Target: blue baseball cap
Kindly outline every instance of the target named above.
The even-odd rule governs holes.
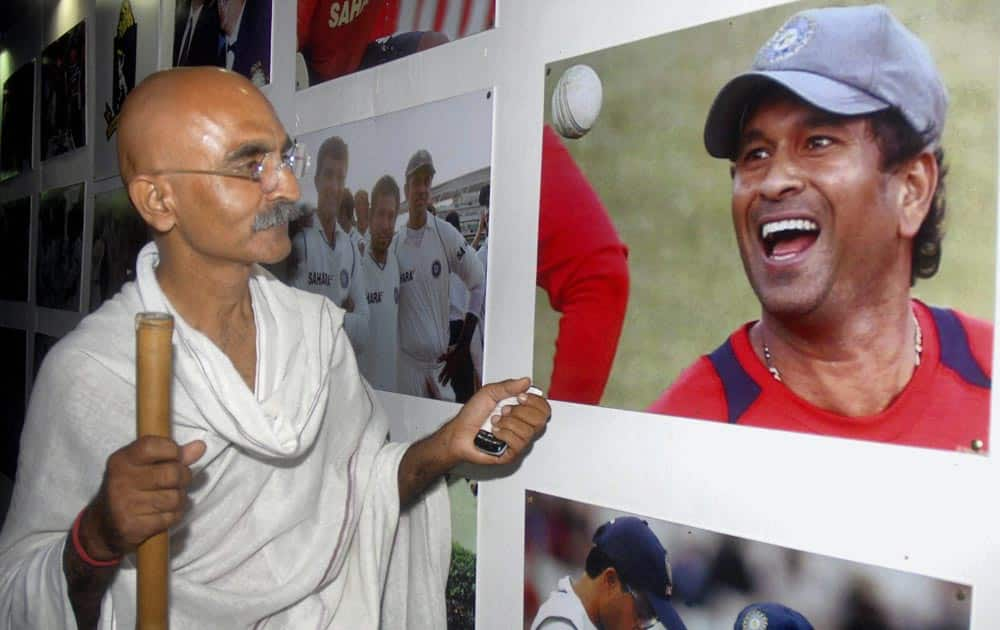
[[[810,622],[800,613],[781,604],[769,602],[751,604],[744,608],[738,615],[734,624],[734,630],[814,630]]]
[[[635,517],[618,517],[597,528],[592,541],[612,562],[621,579],[630,587],[641,593],[652,606],[659,621],[668,630],[686,630],[685,625],[670,602],[673,587],[671,570],[667,551],[645,521]]]
[[[763,88],[778,85],[819,109],[844,116],[865,115],[896,107],[928,146],[939,141],[944,126],[948,102],[946,91],[927,46],[881,5],[807,9],[791,17],[759,50],[749,71],[730,80],[719,92],[709,111],[704,130],[704,143],[710,155],[720,158],[732,158],[735,154],[747,106],[757,98]]]

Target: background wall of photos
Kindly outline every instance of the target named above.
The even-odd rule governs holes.
[[[745,428],[555,401],[552,423],[523,463],[504,477],[474,469],[461,471],[478,482],[478,498],[457,510],[472,523],[465,545],[476,547],[476,621],[479,628],[521,627],[531,606],[525,584],[551,578],[540,566],[530,529],[539,522],[529,506],[540,496],[567,504],[549,511],[583,509],[600,515],[635,514],[677,528],[875,569],[932,579],[946,585],[925,590],[950,599],[943,606],[976,629],[1000,627],[999,512],[994,499],[1000,480],[996,456],[943,452]],[[0,50],[0,83],[5,87],[0,115],[0,256],[5,263],[0,288],[0,338],[3,350],[0,482],[8,492],[14,473],[13,455],[34,375],[46,350],[130,278],[129,262],[147,235],[131,214],[116,171],[114,124],[124,94],[150,72],[176,64],[184,35],[175,31],[175,0],[50,0],[34,5]],[[486,381],[528,374],[536,370],[536,318],[536,268],[542,132],[551,85],[545,70],[567,59],[781,5],[771,0],[713,0],[696,3],[665,3],[658,0],[571,0],[421,3],[401,1],[397,20],[383,32],[446,29],[452,42],[377,67],[345,74],[299,53],[295,1],[265,0],[257,7],[270,9],[270,49],[246,71],[259,82],[292,136],[305,136],[473,94],[490,95],[492,114],[487,180],[492,183],[487,311],[504,315],[486,320],[483,370]],[[666,64],[654,56],[634,61],[659,70],[640,82],[606,75],[604,85],[628,85],[649,108],[634,124],[673,127],[680,117],[670,104],[688,100],[668,79],[713,61],[713,54],[735,44],[725,39],[698,41],[688,57]],[[453,404],[382,392],[397,439],[425,434],[458,408]],[[980,50],[961,49],[961,56],[977,58],[978,79],[996,96],[997,59],[979,59]],[[633,160],[627,147],[604,147],[605,159],[625,170],[651,167]],[[996,270],[985,274],[990,299],[982,309],[996,313]],[[653,198],[644,221],[655,231],[657,214],[670,211]],[[618,393],[614,406],[641,410],[647,403]],[[958,15],[986,31],[997,15]],[[996,107],[982,126],[996,144]],[[991,225],[989,263],[995,266],[995,227]],[[938,13],[915,10],[915,20],[933,21]],[[537,584],[542,600],[555,584]],[[997,216],[995,191],[986,215]],[[993,397],[990,425],[994,429],[997,405]],[[610,209],[613,222],[630,220]],[[788,16],[800,5],[782,6]]]

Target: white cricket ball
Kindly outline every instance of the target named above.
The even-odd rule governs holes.
[[[598,117],[602,106],[603,92],[600,78],[592,68],[586,65],[574,65],[566,70],[559,79],[553,92],[551,108],[553,125],[560,135],[567,138],[580,138],[588,132]]]

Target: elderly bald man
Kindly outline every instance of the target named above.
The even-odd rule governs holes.
[[[142,540],[170,528],[172,628],[443,627],[449,542],[447,498],[438,481],[456,463],[510,463],[540,433],[551,410],[544,399],[526,394],[527,378],[488,385],[433,435],[412,444],[388,443],[386,416],[359,373],[342,325],[344,312],[323,297],[286,287],[257,264],[281,261],[291,249],[285,224],[293,215],[304,151],[288,137],[268,101],[243,77],[220,69],[184,68],[152,74],[127,99],[120,123],[119,152],[122,176],[134,205],[154,232],[154,241],[138,254],[137,279],[85,320],[49,353],[38,376],[28,410],[11,509],[0,538],[0,618],[17,628],[133,627],[135,615],[135,548]],[[135,436],[135,313],[164,310],[175,315],[172,439]],[[498,400],[517,395],[522,403],[495,420],[495,433],[511,447],[498,459],[475,450],[473,437]]]

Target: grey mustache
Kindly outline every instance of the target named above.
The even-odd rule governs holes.
[[[253,232],[258,232],[282,225],[286,224],[309,213],[308,208],[304,205],[298,205],[293,202],[277,202],[272,208],[256,216],[252,228]]]

